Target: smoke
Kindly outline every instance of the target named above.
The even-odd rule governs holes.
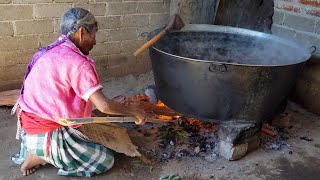
[[[228,33],[222,32],[191,32],[193,31],[186,32],[180,31],[182,32],[173,32],[165,36],[158,42],[154,46],[158,49],[167,53],[183,57],[206,61],[216,61],[224,63],[230,63],[242,65],[257,66],[274,66],[294,64],[306,61],[308,57],[308,53],[303,48],[299,48],[291,45],[285,41],[280,41],[268,38],[262,37]]]

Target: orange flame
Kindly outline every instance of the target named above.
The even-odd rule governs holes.
[[[158,104],[157,102],[156,106],[161,107],[168,107],[160,100],[158,100]]]

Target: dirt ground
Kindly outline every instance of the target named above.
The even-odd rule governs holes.
[[[293,103],[289,103],[287,110],[295,119],[290,122],[292,127],[286,130],[291,133],[287,142],[290,147],[290,152],[283,150],[265,150],[261,148],[249,154],[241,160],[235,161],[228,161],[219,156],[211,158],[197,156],[189,157],[191,156],[183,157],[179,160],[173,159],[157,162],[151,165],[145,165],[136,158],[127,157],[121,154],[115,154],[116,161],[114,166],[109,172],[93,177],[93,179],[158,179],[161,175],[174,173],[187,180],[204,179],[288,179],[301,179],[305,180],[310,179],[320,179],[320,117],[306,111]],[[49,165],[42,167],[33,175],[26,177],[22,177],[18,166],[11,163],[9,157],[19,151],[19,141],[15,140],[16,124],[16,118],[10,115],[11,108],[7,107],[0,107],[0,179],[43,179],[47,180],[52,179],[67,179],[66,177],[57,176],[57,169]],[[130,96],[143,91],[145,87],[153,83],[151,72],[137,77],[129,76],[116,79],[111,79],[104,83],[104,92],[109,97],[120,95]],[[312,141],[301,140],[303,136],[310,137]],[[68,179],[81,179],[83,178],[69,177]]]

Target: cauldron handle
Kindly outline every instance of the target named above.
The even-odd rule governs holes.
[[[311,46],[310,48],[310,52],[312,55],[315,51],[316,52],[317,49],[316,46]]]
[[[219,64],[211,63],[208,69],[210,70],[208,71],[215,72],[227,72],[227,66],[224,64]]]

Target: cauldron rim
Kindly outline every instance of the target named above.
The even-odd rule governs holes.
[[[277,41],[293,48],[301,49],[301,57],[293,63],[281,64],[272,64],[268,65],[264,64],[250,64],[242,63],[224,62],[212,60],[197,59],[180,56],[169,53],[161,50],[157,48],[154,45],[150,47],[159,52],[172,57],[176,58],[177,60],[188,61],[194,61],[199,62],[219,64],[232,65],[240,66],[261,67],[272,67],[285,66],[299,64],[306,61],[311,57],[311,53],[303,46],[293,41],[277,36],[270,34],[265,33],[251,30],[242,28],[238,28],[234,27],[217,25],[201,24],[187,24],[184,28],[179,31],[171,31],[174,32],[217,32],[234,33],[242,35],[249,35],[253,37],[255,36],[269,39]],[[163,28],[158,28],[148,34],[147,38],[148,40],[152,38],[152,32],[160,32]]]

